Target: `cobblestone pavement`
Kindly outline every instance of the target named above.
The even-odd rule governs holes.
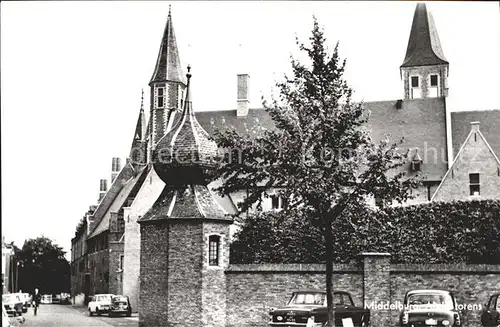
[[[33,312],[33,308],[29,308],[27,313],[23,314],[25,321],[23,324],[16,324],[17,326],[26,327],[138,327],[138,318],[136,314],[131,317],[109,317],[106,315],[89,317],[86,308],[67,305],[47,304],[42,304],[39,309],[37,316],[34,316]]]

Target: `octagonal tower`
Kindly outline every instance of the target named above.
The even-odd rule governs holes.
[[[169,132],[159,140],[153,154],[154,169],[166,185],[163,191],[151,209],[138,221],[141,225],[141,248],[139,326],[208,326],[225,326],[226,298],[226,283],[224,271],[229,264],[229,227],[233,221],[217,203],[207,186],[213,175],[217,162],[218,151],[216,143],[210,139],[208,134],[197,121],[193,111],[190,95],[190,86],[191,74],[188,66],[186,97],[182,113]]]

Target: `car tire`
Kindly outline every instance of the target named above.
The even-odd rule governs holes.
[[[88,312],[90,317],[94,316],[93,315],[93,313],[89,307]]]
[[[96,315],[99,316],[101,315],[101,313],[99,309],[97,307],[96,310]]]

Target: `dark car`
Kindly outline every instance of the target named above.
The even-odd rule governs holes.
[[[130,317],[132,312],[132,307],[131,309],[130,301],[128,296],[120,295],[114,295],[111,300],[111,304],[109,312],[109,316],[113,316],[125,314],[128,317]]]
[[[327,321],[328,314],[327,307],[326,292],[315,290],[302,290],[294,292],[286,307],[270,310],[270,326],[295,327],[324,326]],[[346,320],[351,320],[356,327],[365,327],[369,326],[370,318],[370,311],[361,307],[355,307],[351,296],[348,292],[338,291],[333,293],[333,300],[335,307],[335,324],[341,327]]]
[[[450,326],[448,327],[462,326],[463,321],[455,298],[451,292],[442,290],[436,290],[431,289],[427,290],[412,290],[407,292],[404,299],[404,307],[400,314],[400,327],[427,326]]]
[[[500,327],[500,293],[496,293],[498,294],[493,294],[490,298],[483,311],[481,317],[482,327]]]

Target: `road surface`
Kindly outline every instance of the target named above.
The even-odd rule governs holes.
[[[89,317],[87,313],[86,308],[67,305],[49,304],[41,304],[37,316],[34,316],[33,312],[33,308],[28,308],[28,312],[23,314],[26,323],[18,325],[22,327],[138,327],[138,318],[136,314],[131,317],[109,317],[106,315]]]

